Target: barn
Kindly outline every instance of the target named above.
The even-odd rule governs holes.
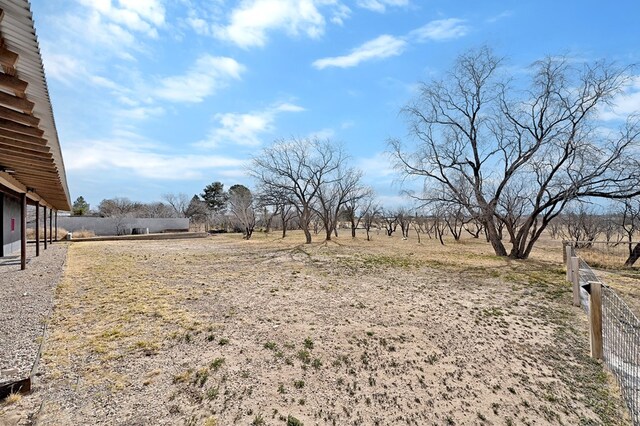
[[[28,0],[0,0],[0,185],[0,211],[1,215],[0,240],[0,257],[20,253],[21,268],[25,269],[27,261],[26,238],[26,222],[28,205],[35,206],[37,222],[44,225],[45,237],[42,243],[37,232],[36,255],[39,255],[41,242],[46,249],[47,239],[50,244],[54,236],[54,226],[57,211],[70,211],[70,198],[63,161],[34,23]]]

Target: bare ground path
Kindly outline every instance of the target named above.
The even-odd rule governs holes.
[[[299,235],[283,240],[258,235],[251,242],[223,235],[203,240],[87,243],[71,245],[65,275],[59,288],[42,364],[43,380],[32,395],[0,408],[0,418],[27,425],[30,414],[42,425],[100,424],[277,425],[296,418],[305,424],[367,425],[406,424],[629,424],[618,394],[601,364],[589,359],[587,329],[581,310],[570,306],[570,290],[559,262],[550,262],[544,255],[529,262],[512,262],[492,256],[485,245],[474,241],[445,247],[378,237],[373,243],[344,237],[331,244],[298,245]]]

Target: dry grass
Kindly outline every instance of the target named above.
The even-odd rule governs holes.
[[[10,395],[5,398],[3,402],[7,406],[14,404],[16,404],[20,402],[22,398],[22,395],[18,393],[11,393]]]
[[[59,227],[57,229],[57,236],[59,240],[65,239],[68,233],[66,229]],[[33,228],[27,228],[26,235],[28,240],[35,240],[36,236],[35,229]],[[40,239],[43,240],[44,238],[44,229],[39,229]],[[49,229],[47,226],[47,238],[49,238]],[[54,238],[56,234],[55,227],[53,232]]]
[[[50,391],[37,420],[42,424],[307,424],[628,424],[618,393],[601,364],[589,358],[586,320],[581,310],[571,307],[570,286],[565,282],[560,243],[544,240],[530,261],[515,261],[494,256],[485,242],[471,239],[442,246],[429,239],[419,246],[412,237],[407,241],[374,234],[371,242],[344,236],[334,242],[303,245],[299,232],[285,239],[259,233],[248,242],[235,235],[221,235],[201,240],[94,242],[72,245],[43,357],[44,387]],[[25,417],[39,407],[37,393],[21,404]]]

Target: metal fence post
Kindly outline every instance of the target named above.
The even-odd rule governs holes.
[[[571,276],[571,281],[573,285],[573,306],[581,306],[580,299],[580,280],[579,261],[578,257],[574,256],[570,258]]]
[[[596,359],[602,359],[603,355],[602,319],[602,286],[600,282],[590,282],[590,305],[589,310],[590,316],[589,323],[590,321],[591,351],[591,356]]]

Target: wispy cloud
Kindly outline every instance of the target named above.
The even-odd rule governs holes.
[[[367,42],[351,51],[348,55],[324,58],[314,61],[312,65],[319,70],[329,67],[347,68],[356,66],[363,62],[378,59],[382,59],[399,55],[404,51],[407,43],[405,40],[389,35],[382,35]]]
[[[119,1],[117,6],[110,0],[80,0],[79,2],[87,7],[93,12],[103,17],[109,22],[135,32],[140,32],[152,37],[157,37],[157,32],[156,27],[163,25],[165,21],[165,8],[159,0],[140,0],[125,2]]]
[[[423,26],[412,31],[406,36],[400,37],[386,34],[369,41],[353,49],[349,54],[341,56],[322,58],[315,61],[311,64],[316,68],[321,70],[330,67],[348,68],[356,66],[363,62],[383,59],[402,54],[410,42],[421,43],[429,41],[442,41],[462,37],[468,33],[469,29],[464,20],[455,18],[449,18],[449,19],[437,20],[432,21]]]
[[[514,12],[510,10],[506,10],[496,15],[490,17],[486,19],[486,22],[491,24],[512,16]]]
[[[625,120],[629,115],[640,112],[640,74],[631,78],[629,82],[622,92],[613,99],[609,106],[604,107],[600,112],[599,116],[603,121]]]
[[[200,102],[221,88],[226,86],[231,80],[239,80],[241,75],[244,71],[245,67],[232,58],[226,57],[218,57],[205,54],[197,59],[194,65],[183,75],[174,76],[162,78],[159,82],[158,87],[153,91],[153,95],[159,98],[177,102]]]
[[[113,138],[93,140],[80,140],[68,143],[69,149],[65,149],[65,165],[68,170],[73,171],[119,170],[130,172],[141,177],[157,180],[186,180],[203,178],[213,170],[236,168],[242,167],[244,161],[226,156],[166,153],[163,147],[157,144],[125,135],[121,135]]]
[[[360,7],[372,11],[382,13],[386,11],[387,7],[391,6],[393,7],[402,6],[406,6],[409,4],[409,0],[357,0],[356,4]]]
[[[280,113],[292,113],[305,111],[304,107],[289,103],[279,103],[271,106],[263,110],[246,113],[226,113],[218,114],[214,117],[217,121],[219,125],[210,132],[205,140],[199,141],[195,145],[199,147],[216,147],[224,144],[228,144],[244,146],[259,146],[262,142],[261,137],[275,131],[275,121]]]
[[[214,27],[213,33],[216,37],[230,41],[242,47],[263,46],[267,39],[267,32],[280,29],[290,35],[296,36],[302,34],[315,39],[324,33],[325,19],[318,9],[315,1],[311,0],[251,0],[242,2],[240,6],[231,12],[228,25]]]
[[[419,28],[410,32],[409,37],[418,42],[435,41],[441,41],[463,37],[468,33],[469,29],[464,20],[455,18],[448,18],[450,19],[434,20]]]

